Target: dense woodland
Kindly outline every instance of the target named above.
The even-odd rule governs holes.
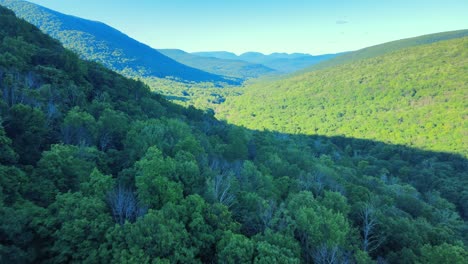
[[[458,155],[426,151],[374,141],[341,137],[295,135],[270,131],[255,131],[217,121],[211,113],[175,105],[154,92],[141,82],[125,78],[93,62],[86,62],[27,22],[17,19],[11,11],[0,6],[0,259],[0,263],[58,263],[75,262],[98,263],[437,263],[467,263],[468,225],[467,159]]]
[[[468,57],[468,36],[404,49],[384,55],[314,71],[299,74],[280,80],[269,82],[261,82],[248,87],[242,96],[228,98],[222,107],[218,116],[236,124],[255,129],[268,129],[286,133],[313,134],[332,136],[342,136],[379,140],[394,144],[401,144],[431,150],[455,153],[468,157],[468,148],[466,118],[468,114],[467,101],[468,77],[467,73]]]

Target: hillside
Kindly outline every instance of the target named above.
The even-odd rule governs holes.
[[[21,18],[37,26],[46,33],[58,40],[66,47],[78,53],[83,58],[101,63],[107,67],[122,73],[128,76],[143,77],[148,77],[171,78],[183,81],[190,81],[201,82],[205,81],[216,82],[223,82],[233,84],[239,83],[239,80],[232,78],[227,78],[190,67],[177,62],[154,49],[129,37],[121,32],[105,24],[76,17],[63,14],[26,1],[18,0],[0,0],[0,4],[11,9]]]
[[[456,31],[452,31],[425,35],[406,39],[398,40],[369,47],[356,51],[343,54],[329,60],[322,62],[304,70],[304,71],[308,71],[327,68],[342,64],[354,62],[383,55],[406,48],[413,47],[421,45],[434,43],[440,41],[448,40],[468,36],[468,30],[458,30]]]
[[[265,65],[265,66],[282,73],[288,73],[300,70],[311,66],[320,62],[328,60],[340,54],[328,54],[313,56],[309,54],[297,53],[288,54],[286,53],[274,53],[267,55],[257,52],[247,52],[238,56],[233,53],[222,51],[216,51],[214,52],[195,52],[194,54],[199,56],[235,60],[240,60],[252,63]]]
[[[169,102],[141,82],[126,78],[94,62],[84,61],[28,22],[16,18],[12,11],[0,7],[0,216],[0,263],[312,263],[335,262],[372,263],[376,261],[394,263],[466,263],[468,204],[467,160],[455,155],[425,151],[373,141],[336,137],[307,136],[255,131],[226,124],[192,107],[184,108]]]
[[[302,74],[275,82],[257,84],[247,88],[243,96],[228,99],[217,116],[225,118],[232,123],[255,129],[267,129],[288,133],[331,136],[336,135],[385,141],[394,144],[401,144],[425,149],[458,153],[468,157],[467,126],[467,105],[468,77],[467,73],[468,57],[468,37],[400,50],[383,56]]]
[[[255,64],[239,60],[223,59],[211,57],[207,57],[199,56],[175,49],[158,49],[159,52],[183,64],[215,74],[244,79],[254,78],[266,75],[274,74],[276,71],[260,64]]]

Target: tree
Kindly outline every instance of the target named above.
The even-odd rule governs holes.
[[[195,256],[205,263],[214,261],[216,242],[220,239],[222,232],[229,230],[230,226],[232,223],[232,219],[218,219],[218,221],[224,221],[224,223],[220,223],[214,222],[212,217],[217,218],[216,216],[212,214],[214,210],[213,206],[209,204],[199,195],[190,195],[183,200],[182,200],[180,208],[178,210],[178,219],[184,223],[186,228],[190,235],[190,243],[194,251]]]
[[[271,219],[273,212],[268,212],[270,204],[255,192],[239,192],[236,205],[233,209],[235,219],[242,224],[242,233],[250,237],[256,234],[265,230],[266,226],[270,224]]]
[[[224,232],[224,234],[222,239],[218,242],[217,247],[217,259],[219,263],[248,263],[252,262],[253,258],[254,250],[254,244],[251,240],[244,236],[239,234],[235,234],[230,231]]]
[[[50,246],[46,241],[48,237],[43,234],[44,224],[47,220],[48,215],[47,210],[27,201],[19,201],[10,206],[3,205],[0,199],[0,213],[3,217],[0,221],[0,263],[31,263],[38,262],[42,255],[42,251],[45,247]]]
[[[6,166],[0,165],[0,205],[3,204],[9,205],[13,204],[17,201],[22,199],[22,197],[27,191],[26,187],[29,182],[27,175],[23,171],[16,167],[12,166]]]
[[[421,249],[421,258],[417,263],[437,264],[441,263],[462,264],[468,262],[468,252],[460,245],[452,245],[445,243],[437,246],[433,246],[426,244]]]
[[[134,259],[140,261],[148,259],[160,261],[171,263],[190,263],[194,262],[196,249],[191,244],[190,237],[183,222],[179,218],[179,214],[183,214],[178,207],[172,204],[167,204],[162,210],[156,210],[150,209],[147,214],[139,218],[133,224],[128,222],[123,225],[115,225],[106,237],[105,248],[107,248],[111,259],[107,262],[115,262],[120,259],[129,259],[130,256],[134,256]]]
[[[11,145],[12,144],[12,140],[7,136],[3,127],[1,117],[0,120],[0,163],[3,164],[13,164],[17,162],[18,156],[13,149]]]
[[[243,129],[235,127],[229,129],[227,136],[227,144],[226,149],[224,154],[227,159],[232,161],[233,160],[243,160],[247,159],[248,155],[248,150],[247,145],[249,140]]]
[[[329,191],[325,191],[323,196],[320,200],[321,205],[325,206],[327,208],[331,209],[335,212],[337,213],[341,213],[346,216],[349,212],[350,211],[350,207],[345,196],[338,192]]]
[[[59,144],[61,145],[52,145],[50,150],[42,153],[42,157],[38,162],[31,181],[31,189],[33,197],[30,198],[46,204],[52,202],[58,192],[77,191],[81,182],[86,182],[94,168],[101,163],[99,152],[93,148],[81,147]]]
[[[134,192],[120,185],[113,190],[108,192],[107,197],[107,201],[112,212],[113,217],[115,222],[121,225],[125,224],[127,221],[132,223],[136,221],[137,218],[143,216],[146,212],[147,209],[140,204]]]
[[[256,244],[256,255],[254,261],[254,263],[260,264],[279,263],[285,264],[289,263],[293,263],[300,264],[300,259],[293,256],[289,256],[284,254],[284,250],[274,245],[272,245],[266,242],[261,241]]]
[[[346,263],[350,262],[349,257],[345,256],[345,255],[341,249],[337,246],[329,246],[324,244],[322,245],[317,247],[313,250],[312,255],[313,263],[316,264],[331,264]]]
[[[12,146],[18,154],[20,158],[19,162],[25,164],[34,164],[40,158],[40,154],[44,147],[46,140],[46,134],[48,131],[44,114],[38,109],[21,104],[17,104],[10,108],[9,115],[4,124],[8,135],[12,140]]]
[[[105,175],[98,170],[100,169],[94,168],[91,173],[88,180],[80,184],[80,191],[86,196],[94,196],[102,198],[105,198],[108,193],[112,190],[115,185],[114,180],[111,175]]]
[[[95,197],[85,197],[79,192],[74,193],[69,193],[59,194],[55,202],[49,207],[51,218],[49,221],[49,227],[52,231],[52,235],[54,243],[50,248],[53,255],[53,260],[58,263],[65,262],[100,262],[100,246],[104,243],[105,235],[108,229],[113,226],[113,222],[106,205],[104,201]]]
[[[138,173],[135,178],[138,197],[142,203],[154,209],[160,209],[165,204],[169,202],[176,203],[182,199],[183,195],[183,188],[181,184],[170,179],[174,177],[175,171],[175,165],[173,160],[170,157],[164,158],[161,151],[156,147],[150,147],[147,152],[144,158],[137,162],[135,165],[138,171]]]
[[[65,117],[62,127],[62,136],[64,144],[71,144],[76,145],[83,144],[87,146],[94,145],[94,142],[96,130],[96,122],[94,118],[89,113],[82,111],[77,107],[75,107],[69,111]]]
[[[350,231],[349,225],[345,217],[340,213],[336,213],[320,205],[313,197],[312,193],[308,192],[302,192],[292,195],[289,200],[288,211],[293,212],[293,216],[296,228],[295,233],[301,244],[304,259],[309,262],[314,259],[314,252],[318,250],[321,251],[326,247],[327,256],[336,247],[344,246],[346,243],[346,239]]]
[[[204,152],[204,150],[200,144],[200,142],[196,139],[194,135],[188,134],[188,135],[177,143],[174,147],[174,151],[175,153],[179,153],[181,151],[185,151],[190,153],[195,157],[200,157]]]
[[[271,179],[263,175],[257,168],[253,162],[249,161],[245,161],[243,164],[242,170],[240,174],[239,181],[242,190],[250,192],[256,192],[260,194],[264,194],[267,190],[271,190]]]
[[[301,249],[299,243],[291,236],[279,233],[274,232],[268,228],[264,233],[256,235],[254,238],[256,247],[254,263],[301,263]]]
[[[145,121],[137,121],[133,122],[128,132],[124,141],[124,146],[127,158],[126,165],[131,165],[137,160],[141,159],[145,154],[150,146],[155,146],[162,147],[162,139],[167,130],[160,120],[153,119],[149,119]]]
[[[98,146],[101,151],[104,151],[110,148],[122,149],[121,143],[123,139],[128,131],[129,125],[130,127],[128,117],[124,113],[107,108],[105,108],[101,114],[97,122],[98,131],[97,136]]]
[[[215,175],[209,182],[209,190],[210,194],[216,202],[218,202],[228,207],[229,208],[234,204],[236,197],[233,191],[232,187],[233,175],[229,172],[224,172]]]
[[[185,151],[180,151],[176,153],[174,160],[175,165],[175,169],[174,178],[171,180],[182,183],[184,190],[184,195],[187,195],[197,193],[202,193],[205,183],[205,179],[201,173],[198,165],[194,155],[189,152]]]
[[[379,223],[375,207],[371,203],[366,203],[361,210],[359,215],[362,221],[362,235],[363,239],[362,244],[362,250],[366,251],[366,252],[370,253],[374,251],[383,243],[384,239],[381,234],[378,233],[378,227]]]

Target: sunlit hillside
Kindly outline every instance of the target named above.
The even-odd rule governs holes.
[[[247,88],[243,96],[230,98],[220,109],[218,117],[227,119],[229,122],[255,129],[267,129],[287,133],[331,136],[336,135],[377,140],[389,143],[405,145],[430,150],[443,151],[468,155],[467,129],[468,53],[468,38],[465,37],[401,50],[377,57],[309,72],[278,81],[256,84]]]

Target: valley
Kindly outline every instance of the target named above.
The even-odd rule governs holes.
[[[468,30],[449,31],[400,39],[352,51],[348,49],[317,55],[295,52],[271,52],[185,51],[178,48],[153,48],[104,23],[65,14],[28,1],[0,0],[0,263],[402,263],[465,263],[468,259],[468,74]],[[349,26],[347,20],[337,20],[335,27]],[[96,10],[102,2],[90,6]]]

